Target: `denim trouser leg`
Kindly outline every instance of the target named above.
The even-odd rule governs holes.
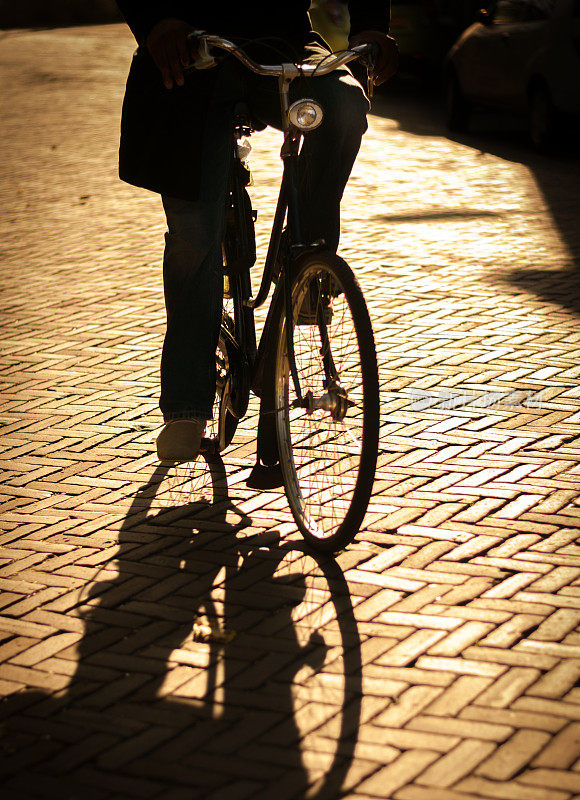
[[[222,241],[225,222],[225,205],[232,154],[231,144],[233,109],[241,90],[234,76],[222,69],[206,118],[201,153],[192,153],[191,157],[200,158],[202,164],[199,199],[192,201],[162,196],[168,227],[166,237],[163,270],[167,325],[161,361],[161,388],[160,407],[165,420],[195,417],[211,419],[215,392],[215,355],[219,336],[223,291]]]
[[[164,258],[164,286],[167,316],[167,327],[161,359],[161,390],[160,407],[166,420],[193,417],[211,419],[215,388],[215,355],[219,333],[223,286],[220,231],[222,226],[223,204],[186,201],[164,197],[163,202],[168,222]]]
[[[215,389],[215,356],[220,328],[223,285],[221,245],[225,220],[225,202],[231,158],[231,126],[235,102],[244,99],[259,119],[272,126],[280,128],[280,103],[275,79],[255,79],[240,70],[224,70],[216,88],[216,95],[209,109],[201,155],[203,165],[199,201],[189,201],[163,196],[168,227],[164,259],[164,285],[167,316],[167,329],[162,354],[160,407],[165,420],[193,417],[211,418]],[[324,77],[294,81],[291,98],[310,97],[320,100],[325,112],[324,121],[318,129],[306,135],[300,156],[299,189],[303,240],[307,242],[324,238],[329,249],[336,250],[339,238],[339,215],[340,201],[366,127],[367,98],[351,76],[336,73]]]
[[[302,235],[306,243],[324,239],[328,249],[335,252],[338,247],[340,232],[340,204],[344,190],[360,147],[362,137],[367,128],[366,114],[369,104],[360,87],[351,76],[328,76],[310,79],[311,97],[319,100],[324,110],[324,118],[320,127],[305,135],[300,157],[300,184],[299,189]],[[301,92],[298,82],[294,92]]]
[[[369,103],[359,83],[348,73],[338,71],[322,77],[303,78],[295,80],[290,86],[290,102],[303,98],[311,98],[319,101],[324,111],[323,121],[317,129],[305,134],[299,158],[299,198],[302,238],[307,243],[324,238],[328,250],[337,251],[340,233],[340,202],[367,126],[366,115],[369,109]],[[262,121],[274,127],[281,128],[280,103],[276,86],[259,78],[261,91],[256,91],[251,101],[251,108]]]

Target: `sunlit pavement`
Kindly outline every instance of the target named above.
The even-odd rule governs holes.
[[[223,459],[166,471],[156,461],[158,359],[164,324],[160,265],[164,227],[159,200],[116,180],[116,152],[123,83],[134,44],[123,26],[3,34],[0,39],[2,175],[1,209],[4,466],[0,644],[5,798],[22,798],[229,798],[393,798],[397,800],[569,800],[580,797],[580,550],[577,546],[580,414],[579,161],[570,154],[553,159],[532,155],[518,136],[502,127],[452,141],[446,137],[436,105],[403,86],[379,97],[344,203],[342,253],[354,265],[372,310],[381,372],[382,440],[375,495],[360,537],[334,563],[303,551],[281,492],[253,492],[244,485],[254,459],[255,405]],[[255,135],[253,166],[262,253],[276,187],[278,133]]]

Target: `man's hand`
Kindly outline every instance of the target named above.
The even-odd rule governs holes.
[[[164,85],[168,89],[172,89],[174,85],[183,86],[184,82],[183,68],[191,65],[196,58],[186,37],[196,29],[182,20],[167,18],[158,22],[152,29],[146,39],[146,45],[155,63],[162,75]]]
[[[374,43],[379,46],[380,52],[375,67],[373,81],[374,85],[379,85],[391,77],[396,73],[398,66],[398,49],[395,40],[391,37],[381,32],[369,30],[357,33],[350,38],[349,43],[351,47],[362,44],[369,43]]]

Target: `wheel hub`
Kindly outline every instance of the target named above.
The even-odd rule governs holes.
[[[336,383],[328,387],[328,391],[316,398],[311,390],[308,391],[299,405],[306,409],[308,415],[312,415],[315,411],[320,410],[330,413],[331,417],[336,421],[340,421],[344,419],[350,407],[354,405],[348,398],[347,392],[340,384]]]

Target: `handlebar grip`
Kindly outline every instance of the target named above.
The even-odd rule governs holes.
[[[196,30],[189,35],[188,39],[195,44],[196,52],[196,57],[192,66],[199,70],[212,68],[218,63],[209,50],[209,46],[207,40],[204,38],[206,31]]]
[[[369,45],[370,50],[369,55],[372,62],[376,62],[380,55],[381,50],[379,44],[376,42],[370,42]]]

